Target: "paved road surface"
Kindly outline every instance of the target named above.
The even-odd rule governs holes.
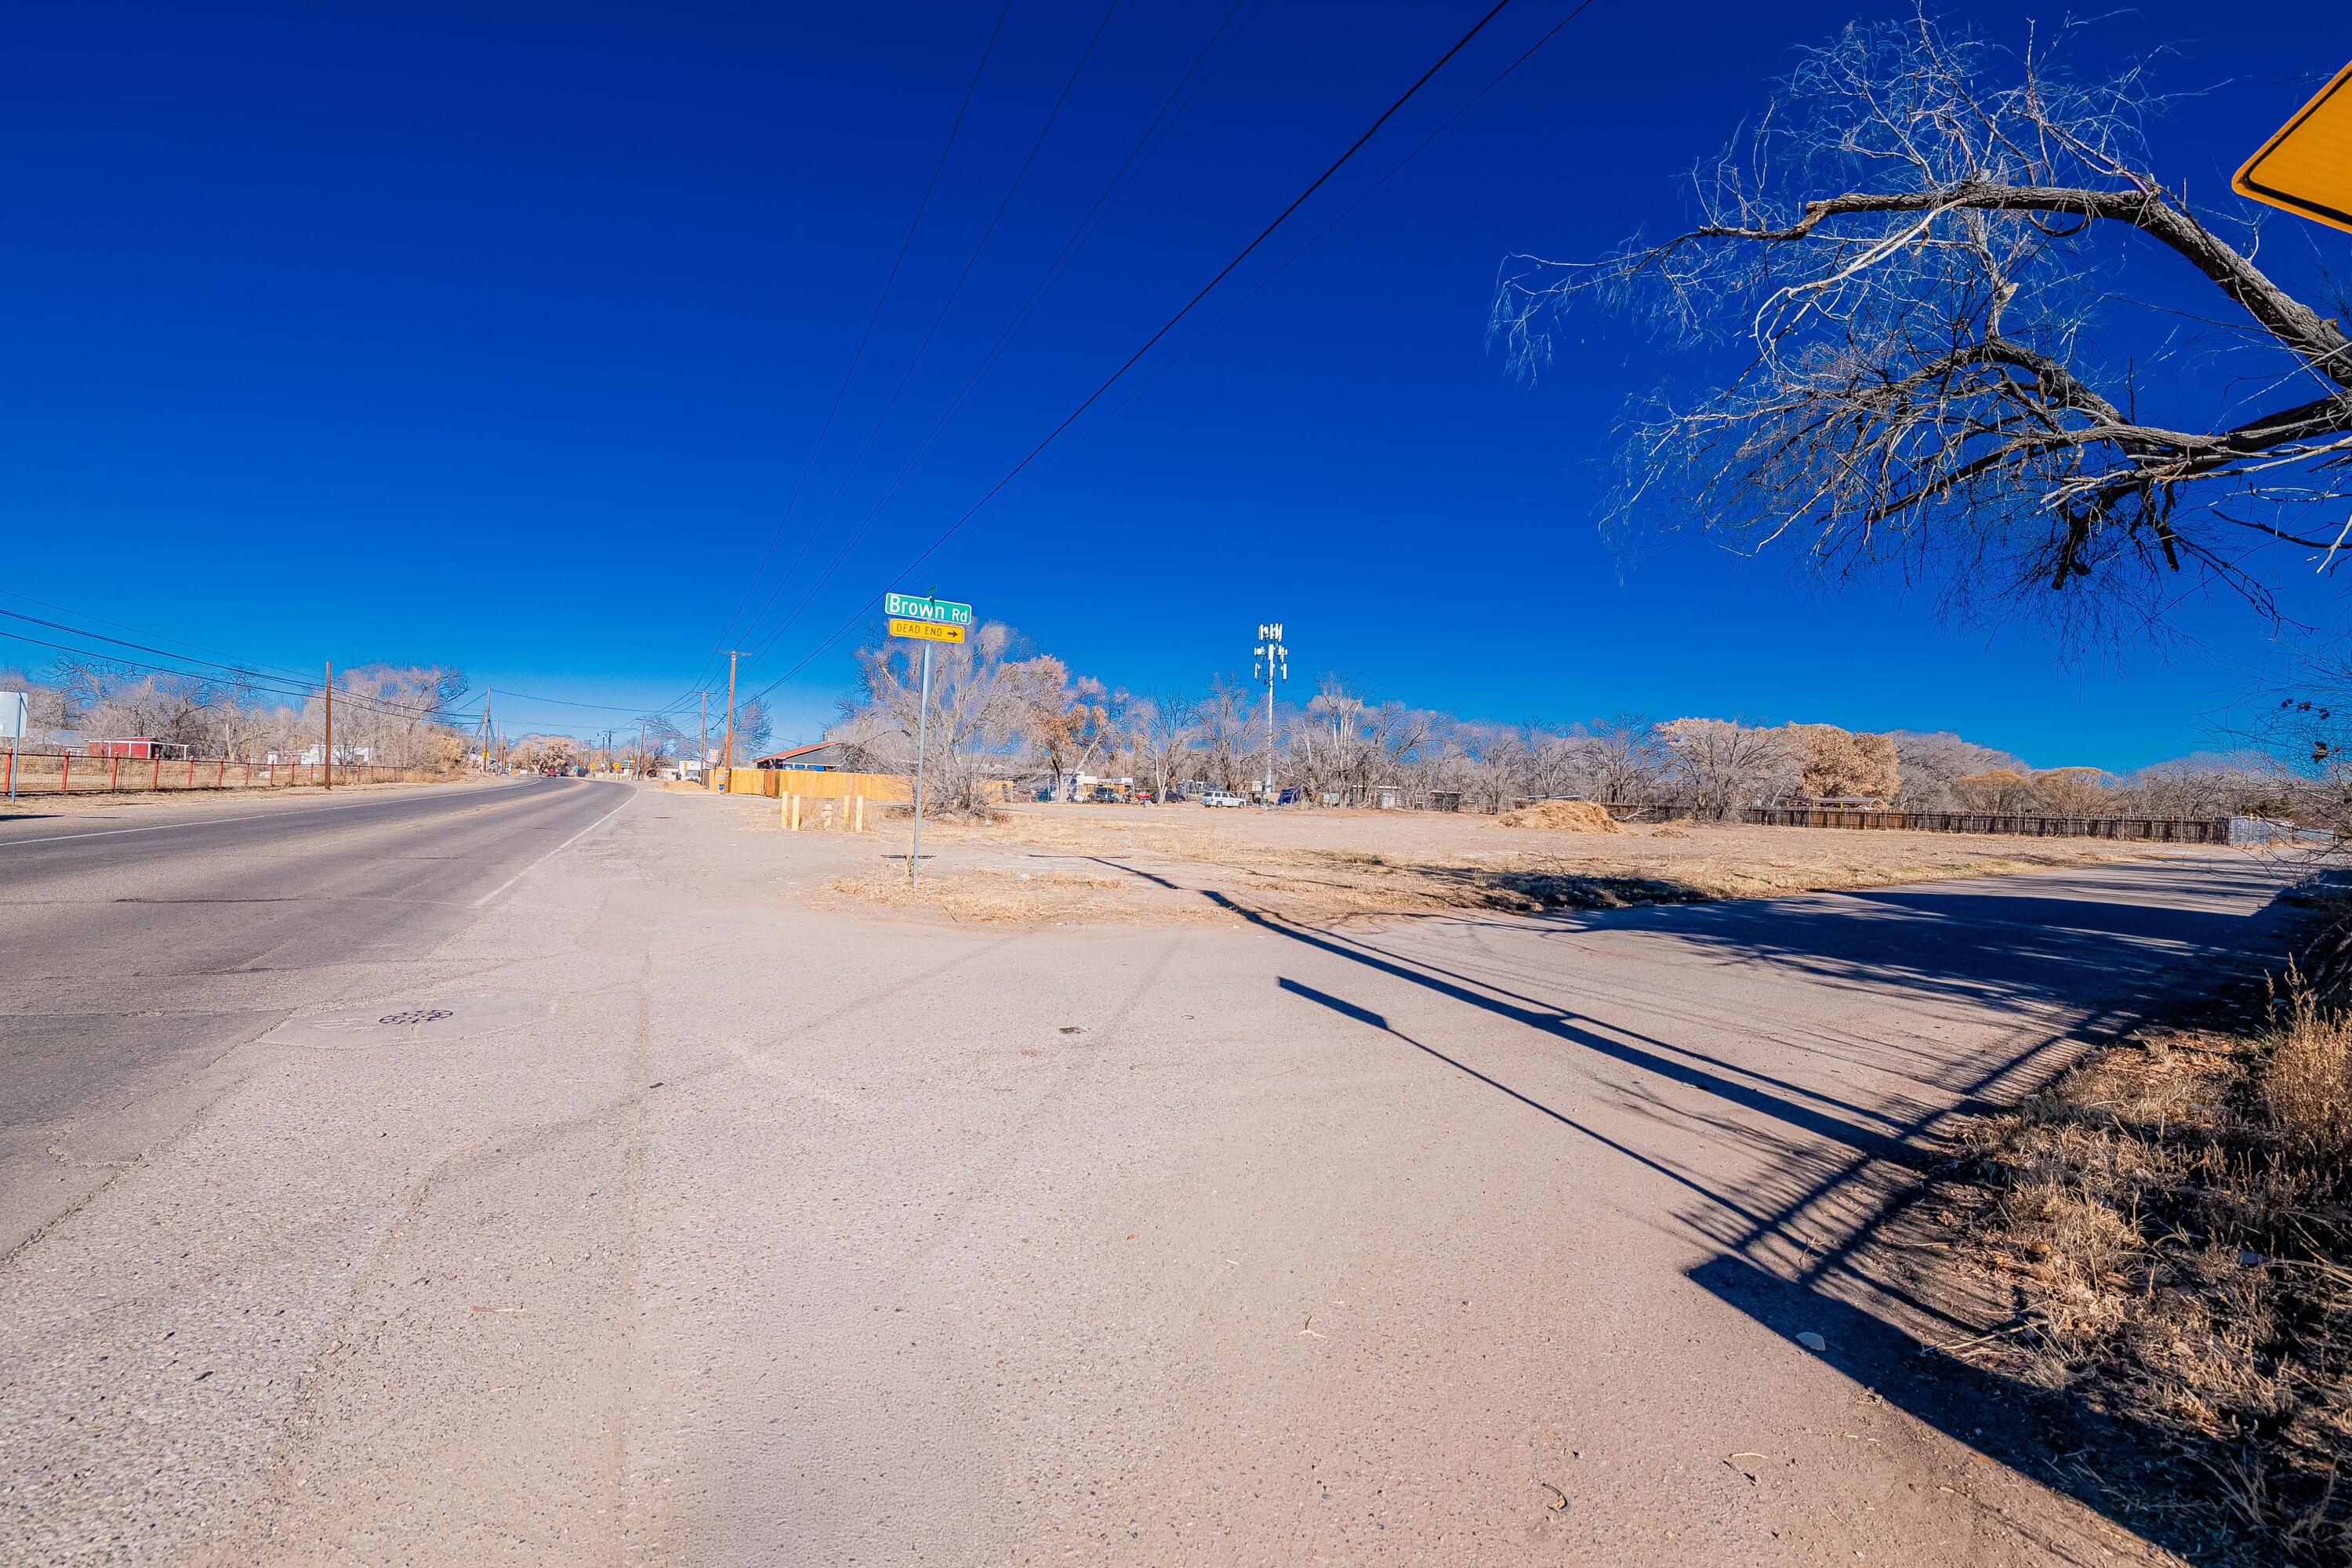
[[[2071,1034],[2116,1026],[2155,990],[2266,946],[2274,874],[2223,854],[2025,878],[1549,920],[1468,917],[1317,931],[1270,924],[1033,932],[853,920],[807,908],[804,889],[878,853],[860,840],[774,833],[755,803],[541,782],[272,810],[114,837],[67,838],[166,818],[0,825],[6,1142],[0,1146],[0,1556],[11,1562],[908,1563],[2120,1562],[2143,1550],[2104,1519],[2010,1468],[2032,1440],[1975,1389],[1927,1385],[1894,1361],[1925,1310],[1848,1250],[1927,1124],[2051,1069]]]

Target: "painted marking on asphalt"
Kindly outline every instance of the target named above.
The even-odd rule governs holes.
[[[214,818],[199,822],[158,825],[143,827],[101,831],[34,838],[0,839],[0,848],[107,837],[121,836],[263,820],[289,820],[387,804],[382,800],[373,800],[342,806],[322,807],[301,812],[256,814],[233,818]],[[499,786],[516,789],[520,785]]]
[[[607,814],[543,856],[475,902],[471,907],[478,909],[487,904],[511,887],[524,877],[626,809],[637,795],[632,791],[630,797],[612,813]]]

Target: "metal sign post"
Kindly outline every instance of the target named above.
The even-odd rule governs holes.
[[[909,857],[910,890],[919,888],[921,825],[923,806],[925,759],[932,659],[932,645],[927,639],[923,645],[919,719],[918,766],[915,785],[913,840]]]
[[[919,715],[918,763],[915,783],[913,841],[908,859],[910,890],[919,887],[921,828],[933,643],[963,643],[966,630],[973,622],[971,605],[940,600],[931,595],[919,596],[891,593],[886,595],[885,609],[890,636],[919,640],[923,645]]]

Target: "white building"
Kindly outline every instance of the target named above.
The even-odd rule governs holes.
[[[326,760],[324,745],[313,743],[299,754],[272,752],[267,754],[266,762],[271,764],[296,764],[314,766],[322,764]],[[364,746],[337,746],[338,765],[367,764],[372,763],[372,748]]]

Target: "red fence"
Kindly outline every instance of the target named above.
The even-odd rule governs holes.
[[[0,796],[16,795],[317,786],[329,783],[330,765],[192,758],[173,760],[120,756],[79,756],[29,752],[20,755],[14,750],[0,753]],[[429,781],[443,775],[429,771],[358,764],[333,764],[331,783],[341,784]]]

